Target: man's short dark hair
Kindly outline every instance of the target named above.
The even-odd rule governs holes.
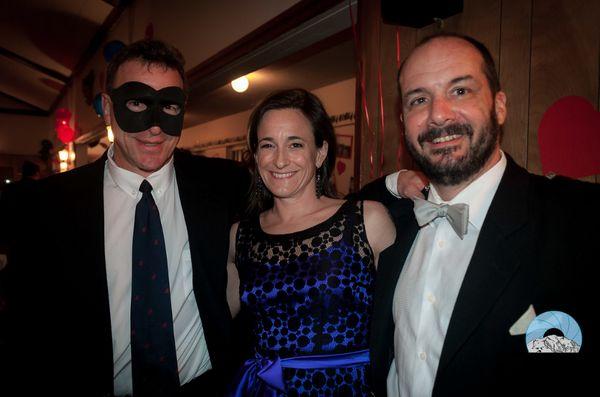
[[[490,88],[493,97],[494,95],[501,90],[500,82],[494,60],[488,48],[481,42],[469,36],[456,33],[444,32],[438,32],[422,39],[413,50],[413,51],[435,39],[442,38],[455,38],[463,40],[471,44],[479,53],[483,59],[483,63],[482,67]],[[398,71],[397,78],[398,87],[401,93],[400,80],[400,76],[406,62],[410,58],[410,54],[402,63]]]
[[[114,88],[113,85],[116,73],[121,65],[128,61],[138,61],[147,66],[156,65],[175,70],[180,74],[184,85],[184,90],[187,87],[186,82],[184,66],[185,61],[180,51],[176,48],[161,41],[144,39],[133,43],[121,49],[113,58],[107,66],[106,82],[105,84],[106,92],[110,92]]]

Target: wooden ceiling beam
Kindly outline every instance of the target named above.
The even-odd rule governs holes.
[[[39,109],[22,109],[6,108],[0,107],[0,114],[4,114],[23,115],[41,117],[47,117],[51,114],[49,112]]]
[[[320,14],[345,0],[300,0],[299,2],[232,44],[189,70],[186,74],[190,88],[194,87],[196,83],[222,68],[248,54],[285,33],[299,26],[303,23]]]
[[[26,66],[48,76],[60,81],[64,83],[68,81],[69,77],[59,72],[39,64],[30,60],[7,49],[3,47],[0,47],[0,55]]]
[[[73,70],[70,77],[63,87],[48,111],[53,114],[60,102],[66,94],[73,81],[83,70],[98,50],[107,36],[109,31],[118,20],[121,15],[133,1],[131,0],[120,0],[106,18],[103,23],[92,38],[87,48],[82,55]]]
[[[20,104],[32,108],[28,110],[34,110],[44,112],[48,112],[38,106],[24,100],[20,98],[14,96],[2,91],[0,91],[0,96],[2,96],[8,99],[16,102]]]

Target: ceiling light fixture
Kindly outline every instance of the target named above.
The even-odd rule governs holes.
[[[233,90],[239,93],[245,92],[248,88],[249,84],[249,80],[246,76],[242,76],[242,77],[236,79],[231,82],[231,87],[232,85]]]

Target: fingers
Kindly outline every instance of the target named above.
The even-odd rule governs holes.
[[[425,188],[429,183],[429,181],[427,177],[422,172],[418,171],[414,171],[415,174],[420,180],[423,185],[423,187],[421,190]]]
[[[421,190],[417,190],[409,192],[407,195],[407,197],[412,199],[416,198],[425,199],[425,198],[422,192],[421,193],[422,188]]]
[[[425,176],[420,172],[410,170],[402,172],[398,175],[397,186],[398,192],[402,197],[409,198],[425,198],[421,191],[425,188],[429,182]]]

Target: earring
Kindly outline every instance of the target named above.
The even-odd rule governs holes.
[[[105,129],[107,134],[107,138],[110,143],[114,142],[114,136],[111,125],[110,124],[106,124]]]
[[[316,172],[316,184],[315,182],[316,194],[317,198],[320,198],[323,192],[322,180],[321,175],[321,168],[318,168]]]

